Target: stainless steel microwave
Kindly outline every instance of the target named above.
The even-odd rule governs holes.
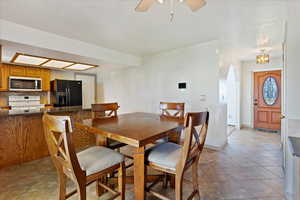
[[[12,91],[42,91],[42,79],[40,78],[22,77],[10,76],[9,79],[9,90]]]

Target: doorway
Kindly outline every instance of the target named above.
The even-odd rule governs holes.
[[[75,79],[77,80],[81,80],[82,82],[82,107],[85,109],[90,109],[92,104],[96,103],[95,102],[96,96],[96,75],[90,74],[76,73],[75,75]]]
[[[238,91],[237,84],[237,78],[235,70],[233,66],[230,66],[227,77],[226,83],[227,87],[226,91],[227,103],[227,122],[229,126],[234,126],[234,127],[238,125],[238,115],[237,117],[238,109],[238,98],[237,89]]]
[[[280,131],[281,127],[281,92],[282,94],[281,87],[281,70],[277,70],[273,71],[254,72],[254,98],[253,102],[254,108],[254,128],[262,130],[273,131]]]

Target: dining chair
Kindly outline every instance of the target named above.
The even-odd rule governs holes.
[[[183,120],[184,118],[184,114],[185,104],[183,103],[165,102],[160,102],[160,112],[161,117],[173,120]],[[176,143],[179,143],[180,141],[180,130],[170,133],[168,138],[164,138],[157,141],[157,143],[162,143],[168,141]]]
[[[185,104],[183,103],[165,102],[160,102],[160,104],[161,116],[169,118],[180,119],[180,118],[184,118],[184,108]]]
[[[115,118],[119,115],[117,115],[117,111],[119,108],[119,107],[118,103],[105,103],[101,104],[92,104],[92,117],[93,119],[110,118]],[[97,135],[96,136],[96,140],[98,145],[106,146],[106,147],[119,150],[122,147],[127,145],[119,142],[111,139],[107,139],[103,140],[103,136]]]
[[[185,137],[183,146],[173,143],[163,143],[155,146],[146,151],[146,165],[159,171],[173,175],[175,175],[175,200],[182,200],[182,184],[184,180],[183,177],[184,173],[192,166],[192,177],[193,191],[187,199],[191,199],[197,195],[200,200],[200,195],[198,181],[198,164],[200,156],[204,146],[208,128],[209,114],[208,112],[199,112],[197,113],[187,113],[185,117],[184,128]],[[158,179],[147,187],[146,186],[146,191],[155,196],[161,199],[167,200],[168,198],[157,192],[152,189],[155,185],[162,180]]]
[[[90,147],[76,154],[72,141],[72,130],[71,121],[69,116],[55,116],[47,114],[44,114],[43,118],[44,132],[51,158],[57,170],[59,179],[59,200],[64,200],[77,193],[78,193],[80,200],[86,200],[86,186],[96,181],[97,194],[100,195],[98,192],[100,187],[112,193],[112,197],[109,199],[114,199],[118,197],[123,200],[125,199],[125,176],[124,157],[123,155],[108,148],[98,146]],[[118,192],[105,185],[99,180],[108,174],[114,172],[116,169],[118,172]],[[66,185],[67,177],[76,184],[76,189],[68,193],[66,191]]]

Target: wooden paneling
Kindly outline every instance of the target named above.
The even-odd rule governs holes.
[[[8,67],[6,64],[0,63],[0,91],[7,91],[8,89],[8,78],[9,74]]]
[[[42,87],[43,91],[50,91],[50,82],[51,70],[47,69],[42,69],[41,72],[42,83]]]
[[[47,145],[44,136],[42,120],[42,114],[29,114],[31,115],[9,116],[0,118],[0,162],[0,168],[1,168],[17,164],[21,164],[28,161],[36,160],[49,155]],[[73,135],[73,140],[77,149],[82,149],[95,144],[95,136],[91,134],[87,134],[85,131],[74,129]],[[91,111],[78,111],[80,112],[64,113],[57,113],[57,115],[67,115],[71,116],[73,122],[77,122],[83,119],[91,118]]]
[[[42,90],[45,91],[50,91],[50,82],[51,70],[47,69],[43,69],[35,67],[20,66],[8,64],[0,63],[0,91],[8,91],[8,77],[11,76],[33,77],[38,78],[42,78]]]
[[[22,76],[22,77],[26,76],[26,68],[22,66],[18,66],[10,65],[9,68],[9,75],[12,76]]]
[[[25,66],[26,72],[25,76],[30,77],[35,77],[40,78],[41,76],[41,70],[40,68],[26,67]]]
[[[1,152],[0,159],[0,168],[16,164],[20,164],[24,162],[37,159],[48,155],[48,151],[43,135],[42,124],[40,119],[40,115],[30,115],[30,117],[26,116],[17,116],[11,117],[1,118],[0,123],[1,128],[0,135],[0,148]]]

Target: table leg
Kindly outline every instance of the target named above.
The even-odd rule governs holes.
[[[101,135],[97,134],[96,135],[96,145],[99,146],[103,146],[107,147],[108,143],[107,145],[108,142],[107,140],[109,140],[107,138]]]
[[[136,148],[134,154],[134,183],[135,199],[137,200],[141,200],[145,199],[145,166],[144,162],[145,152],[145,147],[138,147],[140,148]]]

